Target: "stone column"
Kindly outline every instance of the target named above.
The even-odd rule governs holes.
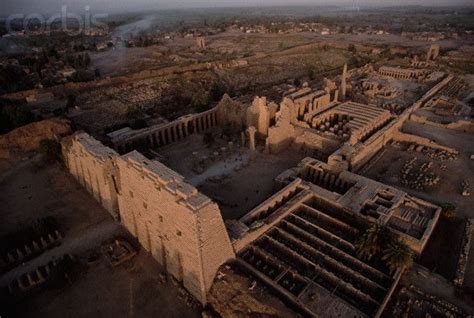
[[[212,117],[213,127],[217,126],[217,114],[215,111],[213,114],[212,112]]]
[[[249,137],[249,148],[253,151],[255,151],[256,148],[255,143],[255,135],[257,130],[256,129],[254,126],[250,126],[247,130]]]
[[[341,81],[341,94],[342,100],[345,100],[347,88],[347,64],[345,64],[343,70]]]
[[[189,134],[189,128],[188,130],[189,121],[185,121],[184,126],[184,130],[185,136],[188,136]]]
[[[178,131],[181,139],[185,138],[187,136],[184,134],[183,125],[181,122],[178,126]]]

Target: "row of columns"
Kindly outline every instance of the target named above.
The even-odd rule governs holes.
[[[340,178],[334,174],[319,170],[310,168],[307,172],[306,180],[311,182],[317,185],[330,191],[334,191],[340,194],[344,194],[350,188],[351,184]]]
[[[157,131],[151,132],[148,135],[129,141],[117,146],[119,153],[125,153],[141,147],[155,147],[164,146],[181,140],[194,133],[199,133],[214,127],[217,126],[217,112],[208,112],[210,113],[199,114],[192,118],[181,120],[173,125],[161,129]]]
[[[385,71],[379,71],[381,75],[385,76],[389,76],[400,79],[408,80],[412,79],[416,79],[417,76],[418,75],[412,72],[400,71],[401,72]]]

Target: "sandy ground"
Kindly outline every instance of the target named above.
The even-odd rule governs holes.
[[[434,160],[422,154],[413,152],[409,153],[389,146],[386,150],[385,154],[367,171],[366,176],[401,189],[409,193],[429,201],[440,203],[446,202],[450,202],[454,204],[458,207],[458,215],[462,217],[474,217],[474,212],[471,207],[474,206],[474,196],[466,197],[461,196],[461,184],[464,179],[469,180],[471,185],[474,184],[474,161],[470,159],[470,155],[474,153],[474,143],[472,140],[472,135],[462,132],[417,123],[409,121],[403,127],[404,132],[413,134],[428,138],[440,144],[456,149],[459,153],[457,160],[451,161],[440,161]],[[440,183],[437,185],[424,191],[417,191],[402,185],[400,182],[400,172],[405,162],[414,156],[423,161],[434,161],[434,166],[433,171],[441,177]],[[440,169],[441,165],[445,165],[448,167],[444,171]]]
[[[89,266],[86,273],[81,274],[77,281],[61,290],[53,289],[44,290],[39,294],[33,296],[15,306],[12,311],[12,317],[72,317],[76,318],[89,317],[172,317],[200,317],[199,311],[188,306],[185,301],[180,295],[179,289],[169,280],[162,282],[159,277],[159,265],[142,250],[139,255],[130,261],[112,269],[103,258],[99,263]]]
[[[461,218],[467,217],[474,218],[474,196],[466,197],[461,196],[461,182],[465,179],[469,180],[472,185],[474,181],[474,161],[470,159],[470,155],[474,153],[474,144],[471,134],[408,121],[403,125],[403,131],[430,139],[440,144],[456,149],[459,153],[457,160],[441,162],[430,158],[420,153],[403,151],[390,146],[386,147],[385,153],[373,165],[368,171],[366,176],[397,187],[411,194],[429,201],[437,203],[450,202],[457,206],[458,219],[454,220],[440,220],[420,260],[423,265],[445,277],[433,276],[430,279],[412,274],[408,279],[412,279],[420,289],[448,299],[454,303],[459,300],[454,299],[454,292],[451,286],[443,279],[452,279],[455,271],[460,251],[461,236],[464,226]],[[404,162],[414,156],[423,161],[434,161],[433,171],[441,177],[440,184],[422,191],[413,190],[400,184],[400,172]],[[474,248],[473,246],[467,267],[465,279],[465,287],[474,291]],[[474,304],[472,296],[466,296],[466,300],[472,305]],[[446,171],[441,169],[441,165],[447,165]]]
[[[131,261],[112,269],[103,257],[94,265],[86,265],[86,260],[89,255],[98,253],[103,242],[118,237],[127,237],[127,231],[118,223],[58,164],[45,164],[37,157],[14,164],[2,162],[0,166],[0,237],[26,226],[45,216],[52,216],[56,218],[64,238],[60,245],[5,273],[0,276],[0,288],[4,288],[8,283],[17,277],[67,253],[77,256],[84,268],[78,279],[71,285],[60,289],[46,288],[26,298],[0,305],[0,317],[6,317],[199,317],[199,309],[187,305],[187,301],[182,290],[170,281],[162,282],[162,268],[143,250]]]
[[[461,308],[470,315],[474,315],[474,310],[473,303],[464,301],[455,296],[454,286],[448,281],[439,275],[433,274],[418,266],[415,266],[403,276],[401,284],[406,285],[414,284],[418,288],[424,292],[438,297],[447,301]]]
[[[192,171],[193,163],[197,160],[193,157],[192,152],[198,152],[198,157],[205,156],[211,158],[214,151],[220,151],[220,147],[228,145],[221,140],[217,140],[213,146],[208,148],[202,143],[202,136],[194,135],[181,142],[158,151],[164,158],[164,164],[183,175],[188,181],[219,204],[224,219],[235,219],[241,217],[251,209],[270,197],[274,192],[274,178],[286,170],[297,165],[306,155],[290,149],[275,155],[268,155],[263,153],[263,149],[258,150],[253,160],[250,159],[251,155],[247,147],[241,147],[234,141],[234,154],[211,162],[201,174]]]
[[[276,155],[267,155],[262,153],[258,153],[255,159],[241,170],[218,182],[209,182],[200,186],[200,190],[218,202],[224,219],[236,219],[242,216],[275,193],[274,184],[274,178],[286,170],[295,166],[306,156],[302,154],[289,149]]]
[[[51,216],[56,217],[60,225],[60,230],[69,235],[74,234],[90,226],[111,218],[93,198],[68,174],[63,169],[59,164],[45,165],[38,156],[32,159],[16,164],[2,176],[0,176],[0,214],[3,220],[0,224],[0,233],[5,234],[32,223],[40,218]]]
[[[309,44],[326,43],[340,45],[348,45],[349,43],[369,45],[381,45],[385,44],[424,48],[430,45],[424,41],[417,41],[396,35],[339,34],[329,35],[323,35],[316,33],[306,32],[290,34],[247,34],[233,30],[230,30],[222,33],[206,37],[207,48],[213,51],[216,59],[222,59],[225,53],[235,53],[240,56],[246,54],[252,56],[260,54],[271,54],[286,49]],[[169,50],[174,51],[179,55],[190,49],[195,49],[195,38],[176,38],[164,41],[162,45],[155,45],[144,48],[124,48],[121,44],[117,48],[102,52],[91,53],[92,65],[99,68],[103,76],[112,76],[132,72],[137,69],[150,68],[158,68],[169,63],[169,60],[159,53]],[[462,41],[456,40],[439,41],[443,48],[457,48],[463,45]],[[191,54],[196,58],[200,58],[200,54]]]

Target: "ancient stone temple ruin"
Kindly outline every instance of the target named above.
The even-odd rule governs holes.
[[[353,102],[346,82],[346,102],[338,101],[339,90],[326,83],[326,87],[293,89],[283,94],[278,102],[257,96],[250,104],[225,96],[216,107],[202,113],[188,115],[173,121],[137,130],[126,128],[108,134],[111,149],[85,133],[77,133],[62,142],[66,166],[75,177],[140,243],[161,265],[204,305],[208,300],[208,293],[220,267],[230,261],[235,262],[304,314],[310,316],[320,315],[323,306],[317,306],[309,300],[316,294],[321,301],[336,296],[334,307],[340,316],[379,315],[397,284],[400,273],[391,273],[377,265],[358,258],[354,244],[362,230],[375,223],[385,224],[395,236],[404,240],[417,255],[422,252],[439,217],[440,208],[397,189],[355,174],[388,143],[394,140],[407,140],[407,136],[400,132],[400,127],[413,111],[423,105],[453,79],[447,76],[398,116],[374,105]],[[294,168],[281,172],[273,181],[273,192],[255,207],[241,211],[238,217],[223,219],[222,211],[227,203],[223,200],[213,200],[200,191],[187,179],[164,164],[159,158],[147,156],[158,149],[179,145],[194,136],[230,126],[237,131],[241,144],[228,143],[260,156],[272,155],[290,149],[307,156],[317,152],[323,161],[307,157]],[[407,71],[384,69],[382,73],[409,79],[419,77]],[[213,154],[215,158],[224,158],[229,154],[225,147],[222,153]],[[328,290],[335,290],[335,295],[330,295]]]
[[[362,313],[369,316],[378,316],[390,297],[399,275],[391,275],[377,265],[360,259],[356,257],[355,240],[369,223],[380,222],[406,241],[417,253],[421,253],[429,238],[440,215],[440,208],[396,189],[346,171],[339,173],[332,171],[330,166],[311,158],[306,158],[295,168],[283,173],[275,179],[281,190],[237,221],[227,221],[239,265],[277,292],[308,316],[320,316],[327,308],[315,306],[311,295],[317,295],[323,302],[330,297],[327,290],[335,290],[336,301],[331,305],[340,316],[358,316]]]

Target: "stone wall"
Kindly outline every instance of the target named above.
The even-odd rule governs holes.
[[[217,121],[222,125],[229,124],[234,127],[243,128],[247,126],[247,110],[248,106],[238,101],[234,101],[229,95],[225,94],[222,98],[218,105],[216,106],[217,110]]]
[[[257,136],[262,139],[266,138],[268,135],[268,131],[270,124],[270,111],[268,107],[266,97],[260,97],[256,96],[252,104],[247,110],[247,126],[254,126],[257,130]]]
[[[294,144],[297,149],[310,150],[316,150],[326,154],[330,154],[337,150],[341,145],[340,141],[335,139],[329,138],[321,135],[312,129],[298,127],[296,129],[297,133],[297,137],[295,139]]]
[[[474,219],[467,219],[464,231],[463,241],[461,251],[458,262],[455,277],[453,281],[455,286],[461,289],[464,283],[464,278],[468,260],[469,258],[469,253],[472,241],[471,239],[474,227]]]
[[[419,115],[415,114],[410,115],[410,120],[414,121],[419,123],[426,124],[442,128],[456,130],[461,131],[465,131],[469,133],[474,133],[474,124],[472,121],[464,120],[460,120],[446,124],[435,122],[430,120],[424,116]]]
[[[458,151],[452,148],[441,145],[438,144],[427,138],[422,137],[415,135],[405,133],[398,131],[396,131],[393,135],[393,140],[395,140],[400,142],[413,143],[417,144],[431,148],[443,150],[448,151],[448,152],[457,154],[459,152]]]
[[[116,185],[113,174],[115,169],[114,166],[114,160],[118,155],[115,151],[101,144],[101,143],[85,133],[78,133],[66,138],[62,142],[62,150],[65,163],[70,172],[94,197],[115,219],[119,219]]]
[[[280,110],[276,115],[276,122],[275,126],[270,127],[268,131],[268,137],[266,140],[267,149],[269,153],[277,153],[282,151],[290,146],[294,139],[295,135],[295,129],[291,123],[291,118],[290,109],[287,105],[287,99],[283,99],[285,100],[281,103]]]
[[[207,303],[207,294],[210,289],[218,268],[225,262],[235,256],[218,205],[195,188],[185,182],[183,177],[159,162],[148,159],[136,151],[120,156],[114,151],[106,147],[85,133],[74,135],[63,142],[63,151],[68,169],[91,194],[108,210],[117,218],[120,218],[124,226],[137,238],[140,243],[173,277],[182,282],[185,288],[203,304]]]

